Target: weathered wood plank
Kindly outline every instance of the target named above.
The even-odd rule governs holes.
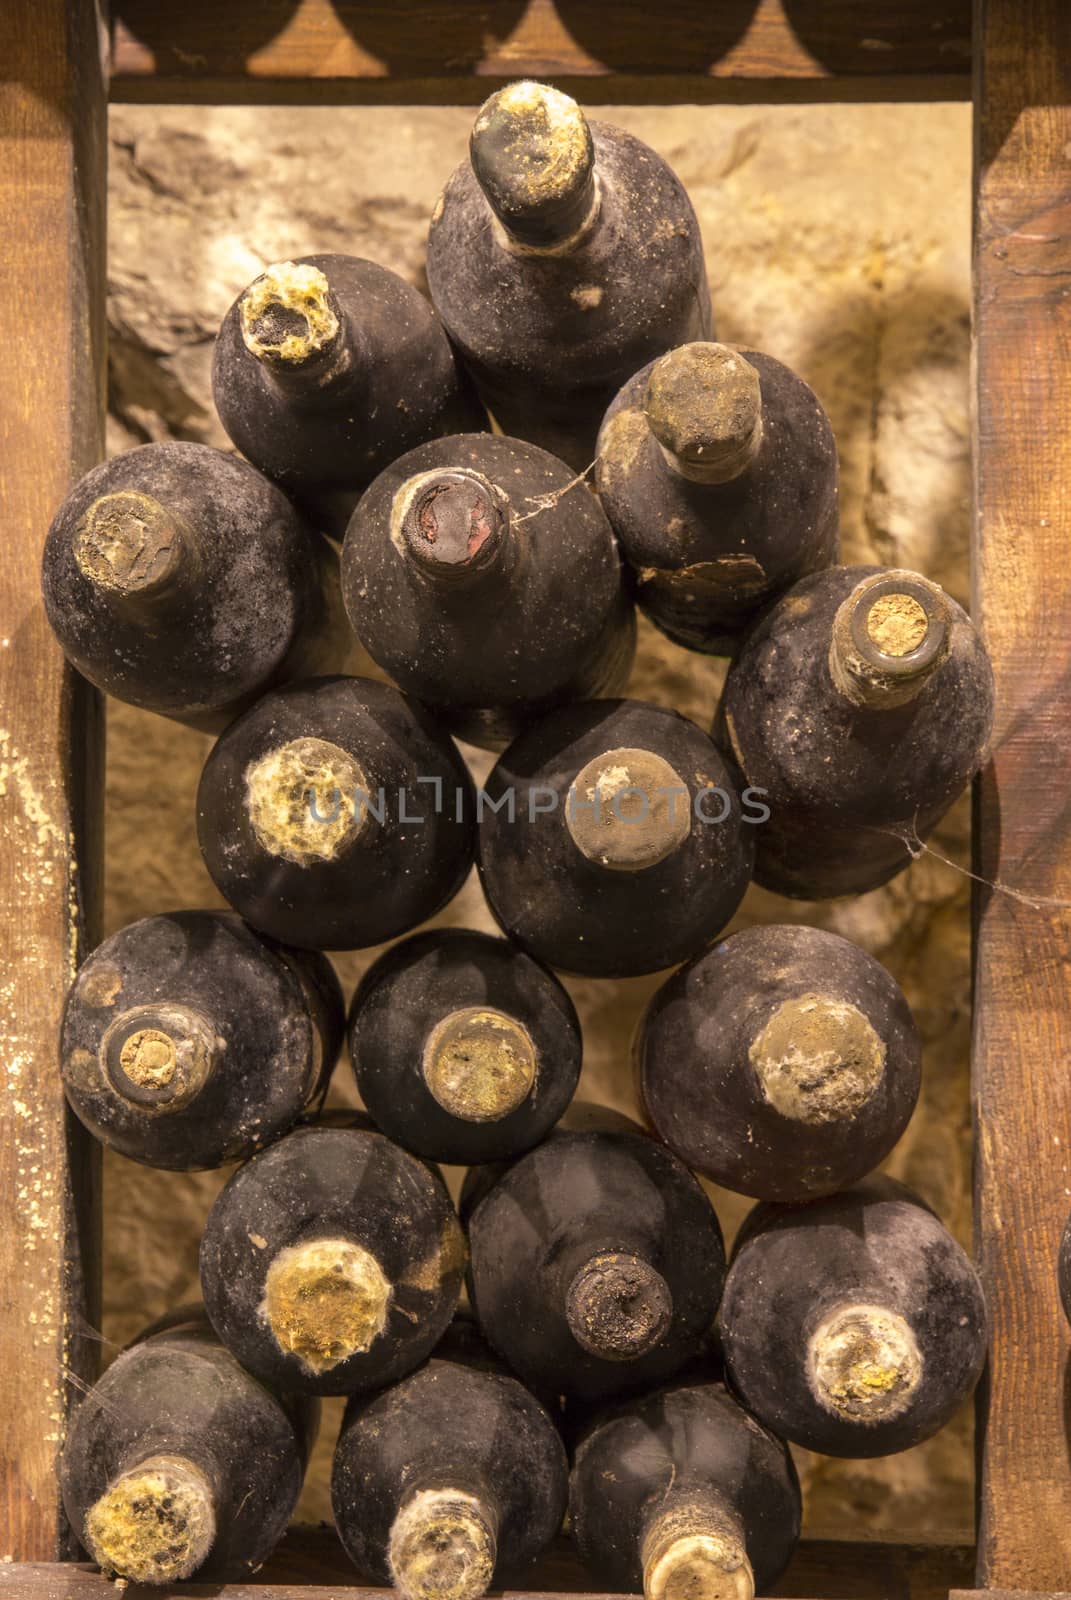
[[[975,464],[974,603],[994,662],[998,705],[993,758],[978,787],[975,830],[977,871],[1014,892],[981,888],[976,898],[974,1067],[977,1250],[992,1316],[991,1368],[982,1407],[985,1441],[980,1487],[979,1585],[1001,1589],[1055,1591],[1071,1583],[1071,1470],[1068,1451],[1069,1338],[1057,1299],[1055,1264],[1059,1235],[1071,1206],[1071,819],[1068,756],[1071,701],[1071,159],[1071,13],[1065,0],[979,0],[976,17]]]
[[[407,0],[368,5],[353,0],[264,0],[263,4],[222,6],[181,0],[115,0],[112,96],[123,99],[210,101],[282,100],[480,101],[498,79],[526,76],[550,78],[587,100],[688,100],[790,98],[960,98],[969,90],[970,4],[963,0],[780,0],[675,0],[672,27],[654,26],[646,0]]]
[[[773,1595],[798,1600],[945,1600],[950,1587],[970,1581],[974,1549],[961,1543],[908,1546],[828,1540],[805,1540]],[[388,1591],[363,1587],[331,1529],[294,1528],[253,1583],[216,1588],[187,1582],[172,1590],[152,1590],[155,1595],[189,1596],[193,1600],[215,1596],[220,1600],[325,1600],[329,1594],[380,1596]],[[95,1570],[87,1566],[41,1564],[0,1568],[0,1592],[22,1600],[93,1600],[115,1592]],[[600,1594],[572,1546],[562,1538],[533,1571],[526,1589],[501,1591],[506,1600],[543,1600],[550,1596],[583,1595],[589,1600]],[[134,1587],[126,1590],[126,1600],[151,1592]]]
[[[56,1479],[70,1374],[89,1374],[94,1359],[86,1318],[95,1320],[95,1156],[70,1124],[55,1062],[60,1007],[82,940],[95,934],[96,878],[83,864],[99,860],[101,731],[94,696],[66,668],[46,624],[39,592],[40,552],[51,514],[75,475],[100,454],[103,393],[104,94],[97,18],[92,0],[36,0],[4,11],[4,86],[0,93],[0,578],[0,920],[5,948],[0,997],[2,1095],[0,1109],[0,1555],[53,1560],[66,1543]]]

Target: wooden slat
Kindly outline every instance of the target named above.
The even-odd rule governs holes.
[[[1059,1235],[1071,1207],[1071,381],[1071,13],[1065,0],[980,0],[976,19],[975,534],[975,614],[982,622],[996,673],[998,706],[993,759],[978,788],[975,832],[977,873],[1005,887],[977,893],[974,1065],[977,1248],[992,1318],[991,1367],[983,1409],[985,1447],[980,1490],[979,1585],[1041,1591],[1071,1589],[1071,1470],[1068,1444],[1069,1338],[1057,1299],[1055,1264]]]
[[[656,26],[647,0],[391,0],[373,5],[353,0],[270,0],[216,5],[199,0],[114,0],[112,97],[153,101],[344,100],[422,102],[479,102],[501,79],[528,76],[552,79],[587,101],[675,101],[782,98],[879,99],[963,98],[969,91],[970,0],[745,0],[674,0],[672,26]]]
[[[963,1544],[901,1546],[872,1541],[806,1540],[801,1544],[788,1571],[772,1593],[783,1600],[947,1600],[948,1589],[970,1582],[974,1549]],[[327,1593],[344,1591],[351,1596],[381,1596],[388,1591],[363,1587],[331,1529],[293,1528],[269,1563],[257,1573],[255,1583],[217,1588],[188,1582],[173,1591],[151,1591],[157,1595],[170,1593],[196,1600],[218,1594],[220,1600],[324,1600]],[[92,1600],[115,1591],[88,1565],[0,1567],[0,1591],[27,1600]],[[562,1538],[533,1570],[524,1590],[504,1591],[511,1600],[535,1600],[572,1595],[594,1600],[601,1595],[570,1543]],[[135,1588],[126,1590],[126,1600],[145,1592]]]
[[[63,1434],[68,1372],[89,1375],[94,1361],[86,1318],[96,1322],[94,1157],[69,1123],[56,1065],[56,1037],[63,994],[84,939],[95,935],[97,888],[94,873],[75,871],[79,862],[100,861],[100,730],[95,697],[66,669],[45,622],[38,583],[42,541],[53,511],[73,477],[99,456],[103,407],[103,294],[104,96],[98,23],[90,0],[37,0],[4,8],[3,86],[0,90],[0,591],[0,919],[4,950],[0,997],[0,1066],[4,1089],[0,1106],[0,1555],[51,1560],[66,1547],[55,1470]]]

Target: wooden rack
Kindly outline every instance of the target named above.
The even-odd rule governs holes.
[[[0,1587],[30,1600],[103,1595],[105,1580],[62,1559],[71,1553],[56,1485],[67,1400],[93,1372],[100,1209],[97,1159],[66,1111],[54,1054],[62,995],[81,953],[97,940],[103,729],[97,697],[66,668],[46,625],[39,597],[39,554],[54,505],[101,453],[104,404],[105,111],[108,97],[146,102],[478,102],[505,78],[547,77],[589,102],[973,99],[975,124],[974,447],[973,599],[997,673],[998,711],[993,759],[977,785],[973,1106],[976,1136],[976,1247],[992,1313],[992,1359],[981,1405],[978,1550],[808,1542],[778,1592],[834,1600],[956,1593],[1071,1590],[1071,1365],[1054,1283],[1055,1247],[1071,1201],[1071,421],[1071,6],[1067,0],[975,0],[902,0],[672,0],[653,29],[648,0],[390,0],[118,0],[107,22],[91,0],[9,0],[3,11],[3,90],[0,99],[0,780],[0,918],[6,950],[0,1004],[6,1094],[0,1102],[0,1546]],[[324,1539],[295,1532],[255,1585],[184,1592],[236,1600],[358,1591]],[[564,1556],[537,1577],[541,1593],[589,1587]]]

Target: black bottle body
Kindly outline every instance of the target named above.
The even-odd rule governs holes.
[[[887,1177],[877,1177],[801,1208],[761,1204],[750,1214],[735,1246],[719,1322],[728,1380],[745,1405],[777,1433],[813,1451],[854,1458],[891,1454],[910,1447],[937,1432],[971,1393],[985,1361],[987,1335],[985,1303],[977,1273],[965,1253],[929,1208],[907,1189]]]
[[[883,574],[879,567],[838,567],[802,579],[765,614],[745,640],[731,666],[717,717],[715,737],[736,761],[746,783],[764,790],[771,817],[757,828],[755,878],[766,889],[797,898],[823,898],[868,892],[901,871],[977,770],[992,726],[993,675],[982,642],[963,610],[946,597],[950,615],[950,643],[947,656],[910,701],[887,709],[856,705],[834,683],[830,663],[831,641],[837,611],[861,581]]]
[[[716,936],[735,912],[749,882],[756,829],[746,821],[734,779],[708,736],[679,714],[635,700],[590,701],[560,708],[514,740],[489,776],[478,841],[478,864],[487,901],[503,929],[534,957],[565,971],[600,977],[626,976],[658,970],[689,958]],[[608,865],[609,852],[620,852],[621,865]]]
[[[692,481],[668,464],[643,410],[652,361],[626,383],[609,408],[598,441],[596,486],[624,555],[637,576],[637,604],[677,644],[708,653],[729,655],[763,606],[801,578],[837,560],[839,545],[837,450],[828,418],[811,389],[784,364],[765,354],[745,349],[739,354],[758,371],[762,406],[762,439],[755,456],[738,476],[717,484]]]
[[[289,950],[261,938],[230,912],[176,912],[141,920],[110,937],[83,963],[67,998],[61,1035],[61,1063],[66,1093],[74,1111],[97,1138],[128,1157],[155,1166],[185,1170],[208,1169],[247,1156],[288,1129],[324,1086],[336,1060],[344,1029],[342,995],[330,964],[320,954]]]
[[[437,206],[428,240],[428,276],[431,295],[444,324],[474,377],[482,398],[505,433],[540,445],[579,471],[592,463],[601,418],[622,384],[645,363],[676,345],[711,335],[711,315],[701,240],[692,205],[677,177],[653,150],[619,128],[597,122],[590,123],[599,187],[599,212],[586,233],[565,252],[533,253],[510,244],[497,221],[467,160],[451,177]]]
[[[274,684],[342,666],[346,654],[336,558],[329,546],[306,528],[285,496],[251,466],[222,451],[194,443],[168,441],[137,447],[96,467],[82,478],[58,510],[46,540],[42,580],[46,612],[68,659],[97,687],[125,702],[215,731]]]
[[[460,368],[436,314],[421,293],[393,272],[364,258],[329,253],[297,258],[297,264],[322,272],[353,344],[345,373],[338,381],[298,393],[280,383],[247,347],[242,334],[241,296],[231,307],[221,325],[214,352],[213,389],[217,411],[231,439],[252,463],[296,498],[324,531],[340,538],[361,491],[395,458],[431,438],[487,426],[487,418]]]
[[[543,1144],[503,1169],[474,1169],[467,1178],[460,1203],[470,1242],[470,1299],[483,1334],[528,1384],[586,1401],[662,1382],[700,1350],[718,1308],[724,1272],[724,1252],[719,1224],[707,1197],[684,1165],[627,1119],[578,1105]]]
[[[581,1064],[581,1031],[572,1002],[554,975],[507,941],[458,928],[419,933],[386,951],[365,976],[354,998],[349,1025],[350,1053],[359,1092],[371,1116],[387,1135],[426,1159],[468,1165],[513,1158],[539,1142],[560,1118],[574,1094]]]
[[[562,463],[530,443],[487,434],[435,440],[395,462],[368,488],[350,523],[342,555],[343,589],[349,619],[366,649],[404,690],[427,703],[456,736],[499,749],[531,719],[565,700],[620,692],[628,675],[636,642],[633,610],[613,535],[597,501]],[[478,472],[493,485],[506,505],[502,548],[485,571],[437,578],[423,572],[398,535],[398,510],[418,475],[458,469]]]
[[[792,1460],[784,1444],[749,1416],[719,1384],[689,1381],[668,1386],[639,1400],[621,1403],[604,1412],[585,1433],[576,1450],[570,1484],[571,1525],[581,1552],[607,1590],[628,1594],[705,1593],[703,1586],[675,1590],[663,1571],[675,1536],[681,1540],[711,1538],[724,1547],[729,1562],[744,1558],[715,1593],[766,1593],[788,1562],[798,1539],[801,1516],[800,1488]],[[742,1587],[744,1570],[750,1581]]]
[[[656,1132],[688,1165],[724,1187],[762,1199],[802,1202],[858,1181],[881,1162],[903,1132],[918,1096],[921,1067],[920,1039],[905,997],[884,967],[856,945],[829,932],[797,925],[763,925],[738,932],[679,969],[653,997],[637,1033],[636,1052],[643,1102]]]
[[[396,937],[435,912],[459,889],[473,859],[474,803],[471,780],[457,750],[424,709],[389,686],[364,679],[340,677],[307,681],[269,695],[225,731],[208,758],[198,790],[198,837],[208,870],[222,893],[255,928],[299,947],[354,948]]]
[[[417,1366],[441,1336],[456,1308],[466,1259],[463,1235],[440,1175],[355,1119],[352,1126],[301,1126],[242,1166],[220,1193],[207,1219],[201,1244],[200,1271],[206,1310],[218,1335],[250,1371],[268,1382],[302,1393],[350,1393],[391,1382]]]
[[[421,1519],[442,1518],[444,1505],[461,1503],[462,1526],[448,1529],[464,1553],[472,1549],[464,1524],[466,1512],[484,1522],[491,1536],[472,1552],[465,1584],[455,1589],[449,1572],[436,1573],[435,1593],[482,1593],[482,1580],[520,1572],[540,1555],[561,1528],[568,1496],[568,1465],[552,1415],[492,1355],[472,1329],[449,1330],[427,1363],[392,1387],[369,1397],[353,1396],[348,1403],[334,1459],[331,1490],[335,1522],[346,1549],[361,1572],[404,1593],[426,1593],[414,1572],[413,1549],[435,1535],[433,1529],[421,1539]],[[417,1524],[406,1541],[406,1519]]]
[[[284,1533],[299,1496],[318,1411],[316,1402],[277,1396],[246,1372],[214,1336],[207,1324],[195,1318],[144,1339],[119,1355],[74,1413],[64,1449],[62,1471],[63,1504],[75,1533],[100,1565],[132,1580],[163,1585],[188,1575],[212,1583],[247,1581]],[[167,1478],[179,1466],[178,1487]]]

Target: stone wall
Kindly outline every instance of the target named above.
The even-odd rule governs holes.
[[[844,559],[915,566],[966,599],[968,494],[969,108],[957,106],[624,109],[604,111],[666,155],[690,190],[702,224],[720,337],[774,353],[801,371],[829,410],[841,449]],[[170,436],[226,444],[210,401],[211,338],[230,300],[267,262],[324,249],[368,255],[423,287],[422,252],[427,220],[443,180],[464,154],[472,113],[455,109],[232,109],[123,107],[112,111],[110,247],[110,449]],[[924,1089],[919,1112],[888,1165],[935,1206],[965,1244],[969,1239],[969,1109],[966,1066],[969,1013],[968,879],[951,862],[967,861],[967,806],[961,801],[923,857],[889,887],[853,902],[812,908],[752,889],[736,922],[807,920],[854,938],[886,963],[907,991],[925,1039]],[[193,796],[207,739],[121,705],[109,707],[106,932],[155,911],[220,903],[196,853]],[[167,1175],[108,1158],[105,1191],[105,1333],[109,1352],[166,1307],[195,1295],[198,1227],[226,1174]],[[811,1531],[968,1529],[971,1518],[971,1423],[969,1409],[931,1443],[885,1462],[831,1462],[799,1453]],[[629,1037],[657,978],[618,983],[569,981],[585,1030],[584,1094],[630,1109]],[[645,625],[630,693],[670,705],[708,724],[723,673],[718,664],[679,650]],[[338,1405],[330,1405],[301,1515],[329,1516],[326,1481]],[[491,928],[474,880],[440,921]],[[718,1211],[731,1234],[748,1202],[716,1191]],[[338,960],[347,994],[376,951]],[[336,1098],[351,1098],[346,1062],[336,1073]],[[478,778],[491,763],[473,752]]]

